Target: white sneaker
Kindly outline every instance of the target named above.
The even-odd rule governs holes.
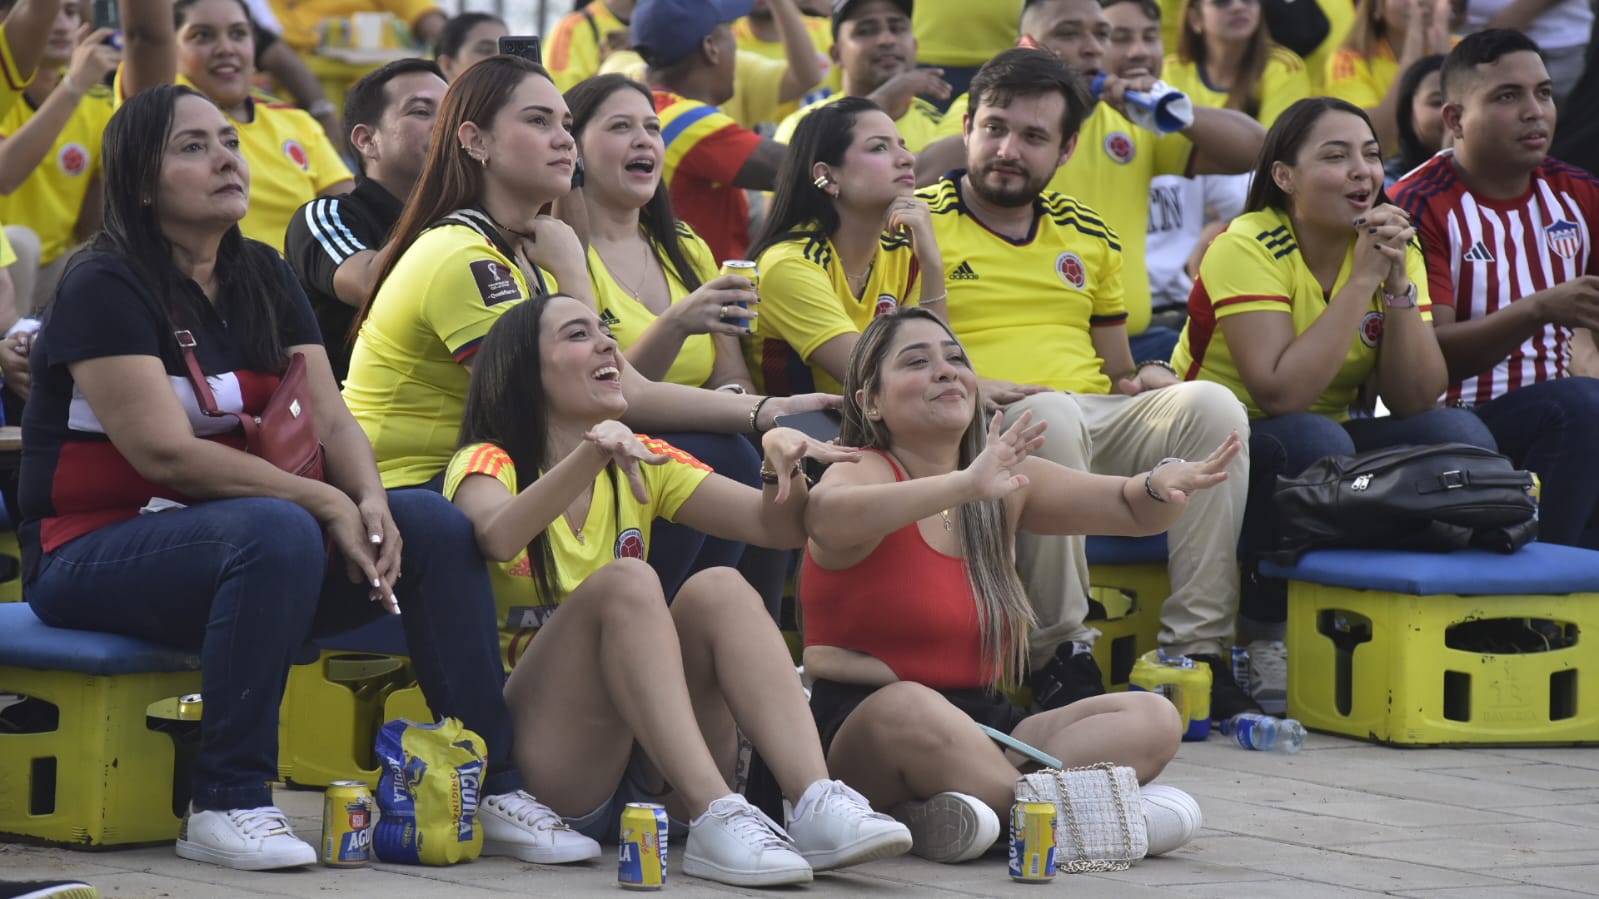
[[[241,870],[267,870],[315,864],[319,856],[313,847],[295,836],[284,813],[274,805],[250,809],[191,811],[183,821],[175,848],[179,857]]]
[[[892,810],[893,816],[908,827],[913,837],[912,854],[942,863],[956,863],[972,860],[984,854],[998,839],[1000,832],[1000,820],[993,810],[973,796],[956,792],[942,792],[928,799],[903,803]]]
[[[1283,640],[1256,640],[1248,645],[1253,697],[1265,713],[1279,716],[1286,713],[1286,694],[1288,674],[1287,650]]]
[[[1202,827],[1202,814],[1198,803],[1192,796],[1177,788],[1160,784],[1150,784],[1140,787],[1140,793],[1148,837],[1148,857],[1159,856],[1177,849],[1191,841]]]
[[[479,804],[477,818],[484,831],[483,856],[511,856],[523,861],[541,864],[558,864],[592,859],[601,855],[601,847],[596,841],[573,830],[548,807],[526,792],[519,790],[513,793],[499,794],[485,797]]]
[[[801,798],[798,816],[785,804],[788,830],[802,855],[815,871],[829,870],[902,854],[910,849],[913,841],[908,828],[887,815],[873,811],[865,797],[839,780],[824,780],[813,783]]]
[[[813,880],[811,865],[797,852],[792,838],[778,825],[739,794],[731,794],[711,802],[704,814],[690,824],[683,857],[683,870],[685,874],[732,885],[761,887],[805,883]]]

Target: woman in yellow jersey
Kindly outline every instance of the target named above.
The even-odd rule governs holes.
[[[1325,86],[1327,94],[1363,108],[1370,117],[1383,148],[1391,152],[1397,140],[1398,76],[1425,55],[1447,54],[1451,48],[1450,30],[1452,10],[1450,0],[1358,0],[1356,19],[1343,45],[1328,61]]]
[[[510,33],[502,18],[492,14],[480,12],[464,12],[449,19],[441,31],[435,45],[435,59],[447,81],[452,81],[473,64],[498,53],[498,39]]]
[[[198,90],[219,107],[239,131],[241,150],[252,171],[252,190],[248,214],[241,225],[245,235],[282,251],[288,223],[295,211],[316,196],[346,193],[354,186],[351,174],[319,123],[306,112],[253,92],[255,44],[253,26],[242,0],[178,0],[174,5],[154,0],[124,0],[125,62],[117,77],[119,100],[151,86],[176,80]]]
[[[664,515],[728,537],[791,549],[803,545],[807,487],[798,465],[805,458],[850,463],[860,454],[778,427],[761,438],[768,464],[761,490],[728,481],[669,443],[636,434],[617,420],[626,412],[619,345],[588,303],[556,294],[517,305],[489,330],[470,389],[459,442],[444,489],[473,523],[481,549],[491,560],[509,680],[505,691],[522,744],[517,759],[521,773],[570,827],[597,840],[615,840],[621,808],[633,801],[664,802],[673,818],[688,822],[684,873],[738,885],[761,886],[810,881],[813,868],[834,868],[909,850],[910,832],[829,777],[817,735],[782,638],[751,587],[729,568],[703,570],[685,583],[670,606],[655,572],[639,561],[648,551],[653,518]],[[787,834],[728,785],[737,760],[740,730],[758,748],[792,805]]]
[[[1185,92],[1195,104],[1243,111],[1269,128],[1285,108],[1310,95],[1310,80],[1301,57],[1272,42],[1262,16],[1260,0],[1188,0],[1183,11],[1183,26],[1175,56],[1165,64],[1164,78],[1173,86]]]
[[[813,390],[839,394],[848,359],[862,330],[876,315],[917,303],[944,315],[943,265],[926,202],[914,197],[914,161],[890,116],[869,99],[849,97],[817,108],[799,123],[780,171],[772,204],[752,251],[761,271],[762,308],[749,349],[755,355],[750,367],[769,393],[796,393]]]
[[[1271,491],[1278,475],[1295,476],[1317,458],[1393,445],[1457,441],[1493,448],[1494,438],[1470,411],[1437,407],[1448,375],[1432,326],[1425,263],[1407,215],[1384,196],[1382,161],[1372,123],[1360,108],[1333,98],[1312,98],[1293,105],[1269,131],[1244,211],[1207,249],[1189,302],[1190,320],[1171,361],[1184,378],[1221,382],[1236,394],[1251,416],[1249,493],[1239,555],[1249,565],[1273,547],[1276,520]],[[1258,623],[1284,622],[1282,586],[1246,577],[1241,615]],[[1391,413],[1386,417],[1355,416],[1359,391],[1370,385]]]

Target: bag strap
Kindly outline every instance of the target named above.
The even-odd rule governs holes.
[[[1418,493],[1423,495],[1471,486],[1521,487],[1530,485],[1530,480],[1525,471],[1475,471],[1468,469],[1457,469],[1439,473],[1438,475],[1419,479],[1415,483]]]
[[[208,382],[197,360],[195,349],[197,342],[189,330],[178,330],[173,332],[182,353],[187,373],[193,387],[200,410],[208,416],[217,417],[234,416],[234,414],[220,411]]]

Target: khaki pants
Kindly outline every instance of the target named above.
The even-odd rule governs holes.
[[[54,298],[55,291],[71,257],[82,245],[70,247],[47,264],[41,264],[41,242],[34,232],[24,226],[6,225],[5,229],[6,237],[12,244],[19,261],[11,267],[12,280],[16,288],[16,304],[19,317],[39,316]]]
[[[1038,456],[1075,469],[1108,475],[1131,476],[1147,471],[1162,458],[1172,456],[1193,460],[1205,458],[1235,430],[1243,437],[1246,449],[1230,464],[1228,481],[1195,495],[1168,536],[1171,595],[1162,605],[1159,644],[1181,653],[1219,653],[1232,637],[1239,596],[1239,573],[1236,552],[1248,488],[1248,421],[1243,407],[1227,389],[1211,382],[1188,382],[1134,396],[1045,393],[1023,399],[1006,410],[1007,425],[1026,410],[1050,423]],[[1017,539],[1017,566],[1039,621],[1030,641],[1030,656],[1035,665],[1045,662],[1060,644],[1071,639],[1092,642],[1099,633],[1086,625],[1089,575],[1083,536],[1042,536],[1020,533]]]

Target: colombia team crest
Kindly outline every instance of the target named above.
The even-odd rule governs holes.
[[[1056,272],[1063,282],[1072,288],[1080,290],[1086,286],[1086,271],[1082,261],[1076,253],[1064,252],[1057,259],[1055,265]]]
[[[303,170],[309,171],[309,160],[307,152],[299,142],[291,139],[286,141],[283,146],[284,155]]]
[[[1362,342],[1367,348],[1377,348],[1381,343],[1385,318],[1383,313],[1376,311],[1369,311],[1364,316],[1361,323],[1359,335]]]
[[[65,174],[72,176],[82,175],[89,167],[90,157],[87,148],[78,143],[69,143],[61,147],[57,155],[58,168]]]
[[[1124,165],[1129,163],[1134,159],[1136,152],[1136,147],[1132,139],[1126,132],[1116,131],[1109,134],[1104,140],[1104,149],[1108,156],[1118,163]]]
[[[897,298],[891,294],[880,294],[877,300],[873,317],[891,314],[899,305]]]
[[[645,545],[641,530],[637,527],[624,529],[618,536],[614,550],[614,556],[618,559],[627,558],[643,560],[645,556]]]

